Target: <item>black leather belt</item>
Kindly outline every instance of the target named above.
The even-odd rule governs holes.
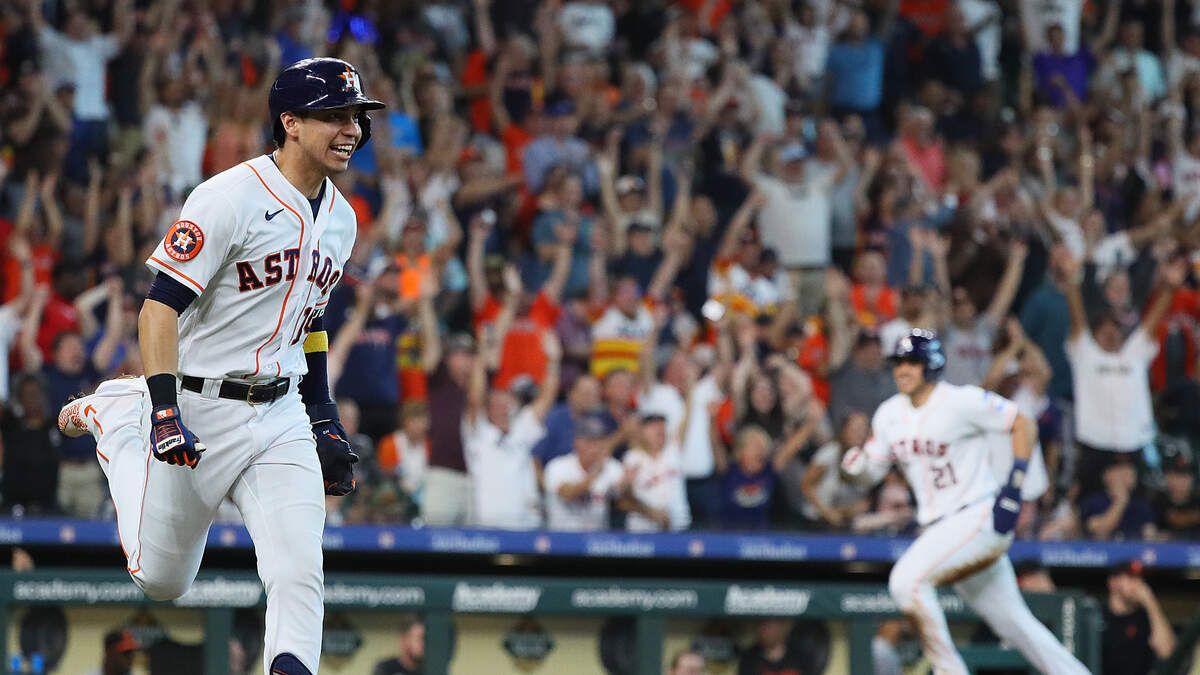
[[[251,404],[262,404],[271,402],[283,396],[290,390],[290,378],[278,378],[269,382],[258,384],[250,384],[234,382],[226,380],[221,381],[218,396],[222,398],[241,401]],[[181,381],[182,388],[197,393],[203,393],[205,378],[190,376],[182,376]]]

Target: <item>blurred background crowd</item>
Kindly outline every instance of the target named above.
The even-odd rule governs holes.
[[[871,490],[844,482],[838,471],[841,453],[866,440],[874,408],[895,391],[886,357],[911,327],[936,328],[947,351],[944,380],[997,390],[1036,420],[1051,487],[1025,507],[1017,533],[1026,538],[1167,539],[1200,535],[1194,444],[1200,437],[1200,351],[1200,3],[1190,0],[502,0],[279,2],[268,0],[16,0],[3,4],[0,82],[0,376],[3,512],[108,517],[111,510],[91,439],[64,439],[54,425],[59,405],[116,373],[141,373],[135,318],[152,276],[143,264],[197,183],[271,147],[266,92],[280,66],[315,55],[339,56],[361,68],[367,93],[389,105],[373,117],[373,138],[335,182],[358,214],[358,244],[325,316],[331,334],[330,377],[361,462],[356,494],[330,503],[329,523],[403,523],[581,530],[772,529],[902,533],[914,528],[912,495],[897,472]],[[995,438],[999,466],[1009,442]]]

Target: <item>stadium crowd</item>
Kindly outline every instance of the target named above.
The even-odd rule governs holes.
[[[833,530],[895,534],[913,529],[913,499],[898,472],[873,489],[848,484],[838,472],[842,451],[866,441],[874,408],[895,391],[886,355],[912,326],[937,329],[946,350],[945,381],[996,390],[1036,420],[1051,489],[1024,509],[1017,534],[1031,538],[1164,539],[1200,535],[1195,463],[1200,254],[1200,5],[1190,0],[572,0],[370,1],[18,0],[4,4],[0,93],[0,334],[4,513],[106,517],[111,511],[91,438],[65,439],[54,426],[58,406],[110,376],[140,372],[135,317],[152,275],[144,265],[194,185],[271,147],[266,91],[281,65],[315,55],[338,55],[361,68],[367,93],[389,105],[373,117],[373,137],[334,183],[358,213],[358,243],[324,317],[331,334],[330,377],[361,462],[356,494],[329,503],[329,522],[639,531],[692,528]]]

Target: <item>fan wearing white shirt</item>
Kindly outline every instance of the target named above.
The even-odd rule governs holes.
[[[513,393],[504,389],[487,389],[486,363],[495,359],[477,358],[473,367],[462,428],[464,455],[473,486],[475,526],[508,529],[532,529],[541,525],[540,498],[531,450],[545,435],[545,418],[556,397],[560,376],[561,345],[552,330],[543,334],[542,345],[547,361],[541,386],[535,400],[520,409]],[[498,326],[510,324],[514,308],[511,302],[497,321]],[[497,330],[498,339],[493,344],[502,344],[505,330]]]
[[[1081,268],[1077,259],[1063,263],[1069,273],[1066,294],[1070,317],[1070,331],[1065,350],[1072,369],[1075,398],[1075,433],[1080,451],[1075,471],[1083,495],[1100,489],[1099,479],[1105,467],[1123,456],[1139,456],[1143,447],[1153,441],[1156,432],[1149,383],[1149,367],[1158,352],[1156,328],[1169,309],[1174,292],[1183,282],[1187,274],[1187,260],[1176,256],[1160,268],[1159,290],[1139,326],[1126,339],[1111,313],[1095,317],[1089,325],[1080,288]]]
[[[628,475],[619,462],[611,457],[612,444],[608,440],[608,427],[599,415],[587,415],[580,419],[575,432],[573,452],[555,458],[548,463],[544,471],[545,499],[548,529],[572,531],[600,531],[608,528],[611,502],[628,486]]]
[[[641,414],[641,427],[639,443],[626,452],[623,463],[631,482],[631,488],[622,497],[620,506],[629,512],[625,528],[632,532],[649,532],[686,529],[691,523],[690,509],[687,500],[678,447],[667,443],[666,417],[653,411]]]

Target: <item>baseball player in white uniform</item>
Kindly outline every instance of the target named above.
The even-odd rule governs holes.
[[[873,418],[871,438],[861,447],[848,450],[842,460],[843,471],[851,476],[879,480],[894,463],[900,467],[917,497],[919,523],[924,531],[894,565],[888,587],[898,606],[916,625],[926,655],[937,675],[967,675],[967,668],[955,648],[935,592],[937,586],[949,583],[1000,637],[1017,648],[1036,668],[1050,675],[1088,673],[1085,669],[1030,612],[1019,592],[1013,568],[1006,554],[1020,509],[1022,490],[1036,427],[1011,401],[973,386],[957,386],[935,381],[946,362],[940,343],[932,332],[916,328],[900,340],[891,359],[898,393],[880,405]],[[1013,464],[1006,483],[999,485],[990,468],[988,433],[1011,433]]]
[[[107,380],[95,392],[64,407],[58,425],[69,436],[92,432],[117,510],[119,535],[130,575],[151,600],[170,600],[185,594],[197,574],[209,529],[220,503],[228,496],[239,510],[254,543],[258,569],[266,594],[264,671],[272,675],[310,675],[318,671],[323,621],[322,538],[325,494],[344,495],[354,488],[352,453],[329,392],[325,361],[328,342],[320,317],[355,243],[356,214],[328,177],[346,170],[352,153],[370,138],[368,111],[385,107],[364,95],[359,71],[340,59],[320,58],[298,62],[281,71],[269,95],[277,151],[245,162],[202,183],[189,196],[178,219],[146,263],[158,274],[139,317],[139,341],[147,378]]]

